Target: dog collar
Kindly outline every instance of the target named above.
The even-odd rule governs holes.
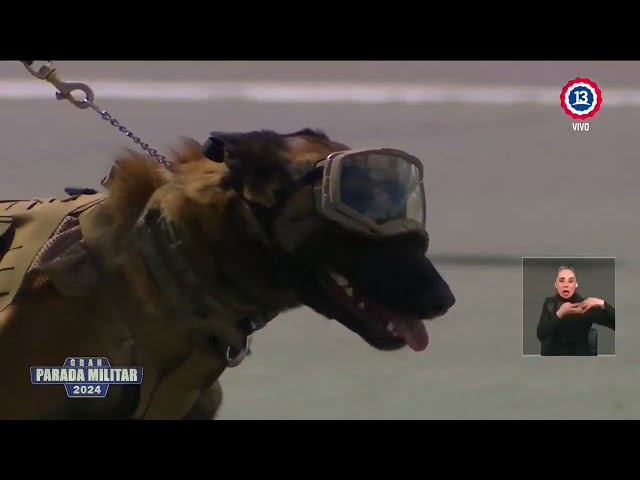
[[[217,324],[210,320],[217,314],[224,317],[226,309],[214,298],[207,291],[189,260],[182,241],[178,237],[171,221],[164,217],[159,209],[149,209],[140,217],[133,231],[134,243],[137,250],[146,266],[149,276],[163,294],[162,299],[166,306],[176,312],[181,318],[185,318],[192,325],[194,342],[210,347],[213,339],[224,348],[224,355],[228,367],[238,366],[250,353],[250,344],[253,333],[262,328],[271,320],[277,316],[278,312],[266,312],[240,319],[236,328]]]

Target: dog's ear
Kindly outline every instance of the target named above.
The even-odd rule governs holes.
[[[202,152],[205,157],[214,162],[219,163],[227,163],[228,159],[228,150],[226,144],[223,140],[219,138],[214,136],[210,136],[203,146]]]
[[[217,163],[222,163],[227,167],[228,173],[223,179],[220,186],[224,189],[231,189],[237,191],[243,198],[271,207],[276,201],[276,192],[289,181],[291,176],[287,169],[288,162],[268,139],[234,136],[227,134],[218,135],[212,134],[204,144],[202,150],[203,155],[210,160]]]
[[[236,158],[230,158],[227,144],[223,138],[211,135],[204,144],[202,150],[202,154],[208,159],[216,163],[222,163],[229,169],[229,175],[226,176],[222,185],[223,188],[229,188],[241,192],[242,189],[243,179],[246,175],[241,161]]]

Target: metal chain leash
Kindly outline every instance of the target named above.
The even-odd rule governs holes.
[[[83,102],[87,104],[94,110],[101,115],[101,118],[109,122],[112,126],[117,127],[119,131],[124,133],[128,137],[132,139],[134,143],[138,144],[143,150],[156,159],[159,163],[168,168],[172,163],[168,161],[164,155],[159,154],[157,150],[150,147],[148,143],[142,142],[140,138],[136,136],[108,112],[100,108],[93,102],[85,98]]]
[[[58,100],[65,99],[69,101],[78,108],[83,109],[90,108],[100,114],[102,119],[106,120],[113,126],[130,138],[146,152],[155,159],[162,165],[168,168],[173,163],[166,159],[164,155],[159,154],[157,150],[150,147],[149,144],[143,142],[108,112],[97,106],[94,102],[94,93],[86,84],[75,82],[63,82],[57,76],[56,69],[51,61],[48,61],[37,70],[33,66],[34,60],[21,61],[30,73],[37,78],[49,82],[57,88],[56,97]],[[77,91],[84,93],[85,98],[78,100],[71,94]]]

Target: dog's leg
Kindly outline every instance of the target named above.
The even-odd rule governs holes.
[[[216,418],[223,399],[223,393],[221,385],[219,381],[216,381],[212,386],[199,395],[193,406],[189,411],[181,420],[212,420]]]

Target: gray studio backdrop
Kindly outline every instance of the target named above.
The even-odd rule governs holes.
[[[556,294],[554,283],[559,265],[575,267],[578,286],[577,291],[583,298],[592,297],[600,298],[615,307],[615,258],[523,258],[523,355],[540,355],[540,343],[537,338],[536,331],[544,298]],[[615,331],[599,325],[593,325],[598,331],[598,355],[615,355]]]

